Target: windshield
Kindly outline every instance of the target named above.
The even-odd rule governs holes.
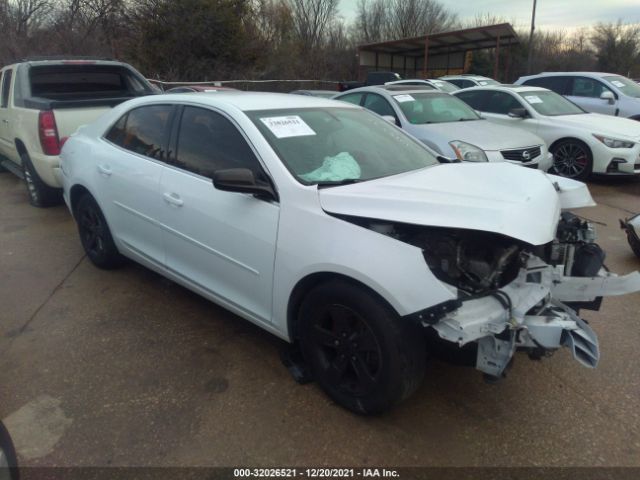
[[[420,124],[443,123],[462,121],[480,120],[480,118],[473,109],[469,107],[466,103],[457,98],[445,93],[440,94],[434,93],[412,93],[410,94],[398,94],[393,96],[394,100],[397,102],[408,121],[412,124]]]
[[[603,78],[611,84],[618,88],[622,92],[626,95],[632,97],[636,98],[640,98],[640,84],[639,84],[628,78],[621,76],[608,76]]]
[[[541,115],[550,116],[573,115],[586,113],[583,109],[568,100],[564,97],[554,92],[544,90],[538,90],[534,91],[519,92],[520,96]]]
[[[318,184],[349,181],[364,181],[424,168],[438,163],[434,155],[421,144],[379,116],[363,109],[337,108],[282,109],[245,112],[272,147],[289,171],[303,184]]]

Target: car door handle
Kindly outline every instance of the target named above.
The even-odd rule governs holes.
[[[6,124],[10,123],[9,122],[7,119],[3,119],[2,122]]]
[[[98,165],[97,168],[101,175],[109,176],[112,174],[112,170],[107,166],[103,165]]]
[[[163,196],[164,200],[168,203],[175,206],[180,207],[182,206],[184,202],[183,201],[178,194],[174,193],[164,193]]]

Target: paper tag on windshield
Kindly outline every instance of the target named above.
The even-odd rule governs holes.
[[[316,134],[299,116],[295,115],[293,116],[289,116],[269,117],[260,119],[266,126],[277,138],[285,138],[303,136],[311,136]]]
[[[528,103],[532,104],[543,103],[543,102],[538,96],[532,95],[531,95],[523,97],[527,100]]]
[[[620,88],[625,87],[625,84],[622,82],[615,80],[614,80],[610,82],[615,86]]]
[[[415,101],[414,97],[408,94],[401,94],[403,95],[398,95],[394,96],[394,99],[400,103]]]

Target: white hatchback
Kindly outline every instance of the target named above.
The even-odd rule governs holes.
[[[65,199],[78,225],[80,240],[91,261],[101,268],[114,268],[127,256],[247,319],[298,347],[313,377],[337,403],[360,414],[384,411],[419,387],[425,368],[427,337],[434,336],[455,350],[476,351],[472,364],[488,376],[500,377],[518,349],[537,357],[566,345],[581,364],[594,368],[599,358],[597,336],[576,314],[576,308],[598,308],[600,297],[640,290],[640,273],[617,278],[603,267],[604,254],[594,242],[593,228],[586,222],[561,210],[594,204],[584,184],[507,164],[439,164],[432,152],[398,128],[362,108],[328,100],[293,95],[220,93],[212,94],[183,94],[142,98],[121,105],[69,138],[62,151]]]

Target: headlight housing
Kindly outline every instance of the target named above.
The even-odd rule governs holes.
[[[632,148],[635,144],[634,142],[630,141],[612,138],[601,135],[593,134],[593,136],[608,147],[611,148]]]
[[[463,161],[476,162],[487,162],[488,160],[486,155],[484,151],[478,147],[468,143],[459,140],[455,140],[448,143],[453,149],[458,159]]]

